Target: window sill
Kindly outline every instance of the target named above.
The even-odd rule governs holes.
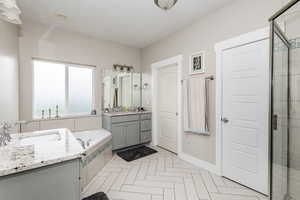
[[[39,118],[34,118],[33,120],[27,121],[29,122],[33,122],[48,121],[62,120],[71,119],[85,118],[96,117],[101,117],[101,115],[95,115],[85,114],[87,115],[82,114],[82,115],[80,114],[78,115],[66,115],[58,118],[52,117],[54,118],[43,118],[45,119]]]

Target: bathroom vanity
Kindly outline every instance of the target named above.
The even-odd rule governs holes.
[[[151,112],[116,112],[114,113],[103,113],[102,120],[102,124],[103,128],[109,130],[112,134],[112,146],[113,150],[116,150],[132,146],[149,142],[152,140],[152,133],[151,128],[152,130]]]
[[[83,149],[71,132],[66,129],[56,129],[58,130],[43,131],[21,134],[12,134],[12,141],[6,146],[0,148],[0,192],[1,196],[0,199],[11,200],[15,200],[19,199],[26,200],[35,200],[39,199],[46,200],[62,199],[67,200],[80,200],[80,161],[82,157]]]

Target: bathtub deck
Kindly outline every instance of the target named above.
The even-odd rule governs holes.
[[[267,200],[268,198],[252,190],[246,188],[238,184],[208,172],[208,171],[198,168],[181,160],[173,154],[159,148],[155,148],[159,152],[150,156],[131,162],[127,162],[123,160],[116,155],[113,158],[97,176],[93,180],[86,189],[82,196],[84,197],[94,193],[102,191],[106,193],[111,200],[201,200]]]

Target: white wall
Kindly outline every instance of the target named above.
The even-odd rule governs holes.
[[[252,0],[250,1],[236,1],[231,4],[216,11],[205,17],[202,17],[199,21],[188,27],[146,48],[142,49],[142,66],[148,80],[150,80],[151,72],[150,65],[155,62],[159,61],[163,59],[181,54],[184,56],[184,73],[186,78],[189,68],[189,57],[192,53],[204,50],[206,53],[206,65],[207,69],[206,74],[198,76],[200,77],[211,75],[209,74],[215,75],[215,65],[216,59],[214,49],[215,43],[261,28],[268,26],[268,18],[276,11],[281,8],[283,0]],[[216,160],[215,125],[215,83],[212,83],[210,94],[211,98],[210,108],[211,136],[206,136],[192,135],[183,133],[183,152],[210,163],[215,164]],[[143,100],[144,106],[151,107],[151,101],[147,100]],[[148,90],[148,94],[145,95],[151,97],[150,90]]]
[[[97,66],[97,86],[96,99],[98,111],[101,104],[101,73],[103,68],[111,68],[113,64],[120,64],[133,65],[138,72],[140,69],[140,61],[141,57],[140,53],[140,49],[129,47],[112,42],[106,41],[82,35],[78,33],[64,31],[57,28],[24,21],[26,22],[22,25],[21,34],[19,39],[20,45],[20,118],[24,120],[28,120],[32,119],[32,69],[32,57],[37,57],[47,59],[52,59],[62,61],[72,62],[82,64],[88,64]]]
[[[18,78],[19,69],[18,62],[18,27],[3,21],[0,18],[0,92],[1,90],[0,97],[0,123],[4,121],[17,121],[19,118],[19,102],[18,91],[19,93]]]

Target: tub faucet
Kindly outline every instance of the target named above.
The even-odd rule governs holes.
[[[77,138],[77,140],[81,145],[83,148],[84,149],[86,149],[85,144],[85,143],[82,139],[78,138]]]
[[[11,140],[12,139],[10,135],[10,132],[13,127],[14,126],[6,122],[4,122],[0,127],[1,131],[0,129],[0,146],[6,146]]]
[[[89,147],[91,142],[92,142],[92,139],[90,139],[86,142],[87,146],[88,147]]]
[[[11,135],[11,131],[15,126],[19,125],[26,124],[28,123],[25,121],[18,121],[14,123],[3,122],[0,126],[0,147],[2,146],[6,146],[11,140],[12,139],[10,133]]]

